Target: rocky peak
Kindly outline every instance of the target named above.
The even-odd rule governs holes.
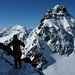
[[[53,7],[55,8],[49,8],[51,9],[47,10],[45,15],[44,16],[45,19],[61,19],[61,17],[68,16],[69,16],[69,14],[66,9],[67,8],[61,5],[57,5],[55,6]]]

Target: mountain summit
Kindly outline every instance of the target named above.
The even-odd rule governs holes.
[[[60,5],[56,5],[54,8],[50,8],[49,11],[48,9],[44,17],[46,19],[54,18],[57,19],[55,18],[62,19],[63,16],[66,16],[64,17],[69,16],[69,14],[66,9],[66,7]]]

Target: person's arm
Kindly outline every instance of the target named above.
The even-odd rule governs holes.
[[[19,40],[21,45],[24,47],[25,47],[25,44],[21,41]]]
[[[12,40],[7,46],[8,47],[12,46],[13,42]]]

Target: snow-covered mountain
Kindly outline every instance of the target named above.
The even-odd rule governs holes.
[[[65,7],[60,5],[56,5],[55,7],[48,10],[47,11],[46,13],[41,21],[41,23],[39,27],[38,28],[40,31],[41,29],[40,34],[43,34],[42,39],[43,37],[43,39],[52,50],[54,52],[59,52],[59,54],[65,54],[69,55],[74,49],[74,44],[75,30],[75,20],[67,11]]]
[[[75,18],[72,17],[68,12],[66,8],[66,7],[59,5],[57,5],[53,8],[49,8],[51,9],[47,10],[45,14],[41,20],[39,25],[33,30],[31,32],[31,29],[29,30],[21,26],[18,26],[18,25],[14,27],[8,27],[4,29],[0,32],[0,42],[3,42],[5,44],[9,43],[11,41],[14,34],[17,34],[22,41],[24,41],[25,45],[25,47],[23,53],[22,58],[27,57],[31,59],[33,64],[37,65],[36,66],[36,68],[42,69],[45,75],[51,75],[49,74],[54,75],[75,75],[75,59],[74,61],[75,55],[74,51],[75,49]]]
[[[35,28],[29,35],[26,41],[25,52],[27,55],[27,56],[31,57],[32,61],[35,62],[33,61],[38,61],[37,65],[38,64],[39,64],[38,67],[41,66],[43,70],[44,69],[47,69],[46,71],[46,73],[49,69],[46,68],[48,67],[54,63],[59,59],[60,61],[59,57],[60,58],[62,57],[58,56],[61,55],[65,56],[64,55],[66,56],[64,57],[65,59],[67,55],[68,56],[72,53],[74,52],[75,44],[75,40],[74,42],[75,38],[75,18],[74,18],[70,15],[66,9],[66,7],[59,5],[57,5],[53,8],[51,8],[48,10],[47,11],[42,19],[41,18],[40,25]],[[36,54],[34,51],[34,50],[37,51],[38,57]],[[59,55],[55,56],[54,54],[59,54]],[[47,74],[45,73],[46,75],[50,75],[51,74]],[[58,58],[55,58],[56,57]],[[43,66],[44,65],[46,66]]]
[[[12,26],[4,28],[1,32],[0,30],[0,39],[2,39],[4,40],[0,40],[0,42],[6,43],[5,44],[10,42],[13,38],[13,35],[16,34],[19,36],[17,37],[23,41],[25,41],[29,34],[32,30],[33,29],[29,29],[20,25],[14,25],[16,26]],[[4,38],[5,39],[3,39],[3,38]]]
[[[73,52],[74,50],[74,46],[75,30],[75,20],[68,12],[65,7],[60,5],[56,5],[55,7],[48,10],[47,11],[43,18],[41,19],[40,24],[39,26],[38,26],[31,32],[26,41],[26,44],[25,49],[27,52],[37,45],[38,52],[43,55],[42,52],[46,48],[45,45],[49,47],[50,50],[52,50],[52,52],[57,52],[61,55],[64,54],[62,55],[67,55],[67,56]]]

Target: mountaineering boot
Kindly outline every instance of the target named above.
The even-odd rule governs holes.
[[[19,60],[19,66],[21,70],[21,60]]]

